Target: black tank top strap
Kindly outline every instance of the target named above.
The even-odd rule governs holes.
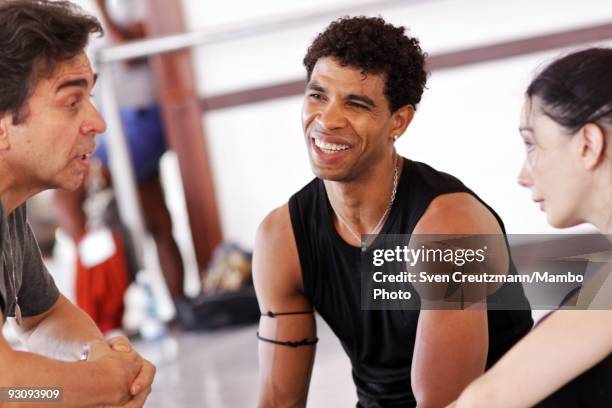
[[[487,208],[494,216],[505,234],[505,227],[502,219],[491,206],[490,206],[460,180],[449,174],[435,169],[424,163],[409,160],[405,158],[405,163],[404,170],[407,171],[407,176],[404,180],[405,188],[407,195],[406,201],[411,208],[408,222],[403,229],[405,234],[411,233],[433,200],[442,195],[456,193],[466,193],[471,195]]]
[[[463,192],[476,195],[459,180],[451,175],[434,169],[426,164],[414,161],[408,159],[404,159],[404,166],[401,181],[401,190],[397,192],[401,195],[397,201],[403,205],[397,212],[403,214],[400,224],[399,231],[394,233],[411,234],[419,221],[433,200],[439,196],[446,194]]]
[[[319,218],[317,204],[318,199],[316,191],[320,180],[315,178],[303,188],[289,199],[288,205],[289,209],[291,222],[300,263],[303,286],[306,296],[310,298],[313,294],[314,281],[315,277],[311,272],[317,263],[316,260],[319,255],[317,249],[317,232],[319,229],[316,224],[317,218]]]

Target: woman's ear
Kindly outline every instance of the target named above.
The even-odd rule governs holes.
[[[592,123],[588,123],[574,136],[578,138],[580,158],[586,170],[593,170],[603,161],[606,151],[606,135],[603,129],[599,125]]]

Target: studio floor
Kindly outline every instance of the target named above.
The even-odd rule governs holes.
[[[256,335],[257,325],[208,333],[192,333],[180,332],[172,333],[160,340],[152,341],[135,341],[135,348],[148,359],[156,364],[158,371],[146,407],[158,408],[177,407],[209,407],[214,408],[255,407],[257,403],[257,344]],[[356,396],[351,377],[350,363],[339,343],[327,325],[319,318],[318,323],[319,342],[310,387],[308,407],[348,407],[356,405]]]

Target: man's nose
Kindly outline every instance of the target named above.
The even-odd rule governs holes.
[[[330,130],[341,128],[346,125],[346,118],[343,109],[338,103],[330,102],[324,106],[319,114],[316,119],[316,121],[321,127],[325,129]]]
[[[89,113],[87,119],[83,123],[81,127],[81,132],[84,134],[89,134],[91,133],[100,134],[106,131],[106,124],[104,120],[98,111],[92,103],[91,105],[91,110]]]

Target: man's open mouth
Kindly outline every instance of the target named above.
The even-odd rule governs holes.
[[[313,139],[314,141],[315,146],[325,153],[330,154],[331,154],[347,150],[351,148],[349,145],[339,144],[326,142],[319,139]]]

